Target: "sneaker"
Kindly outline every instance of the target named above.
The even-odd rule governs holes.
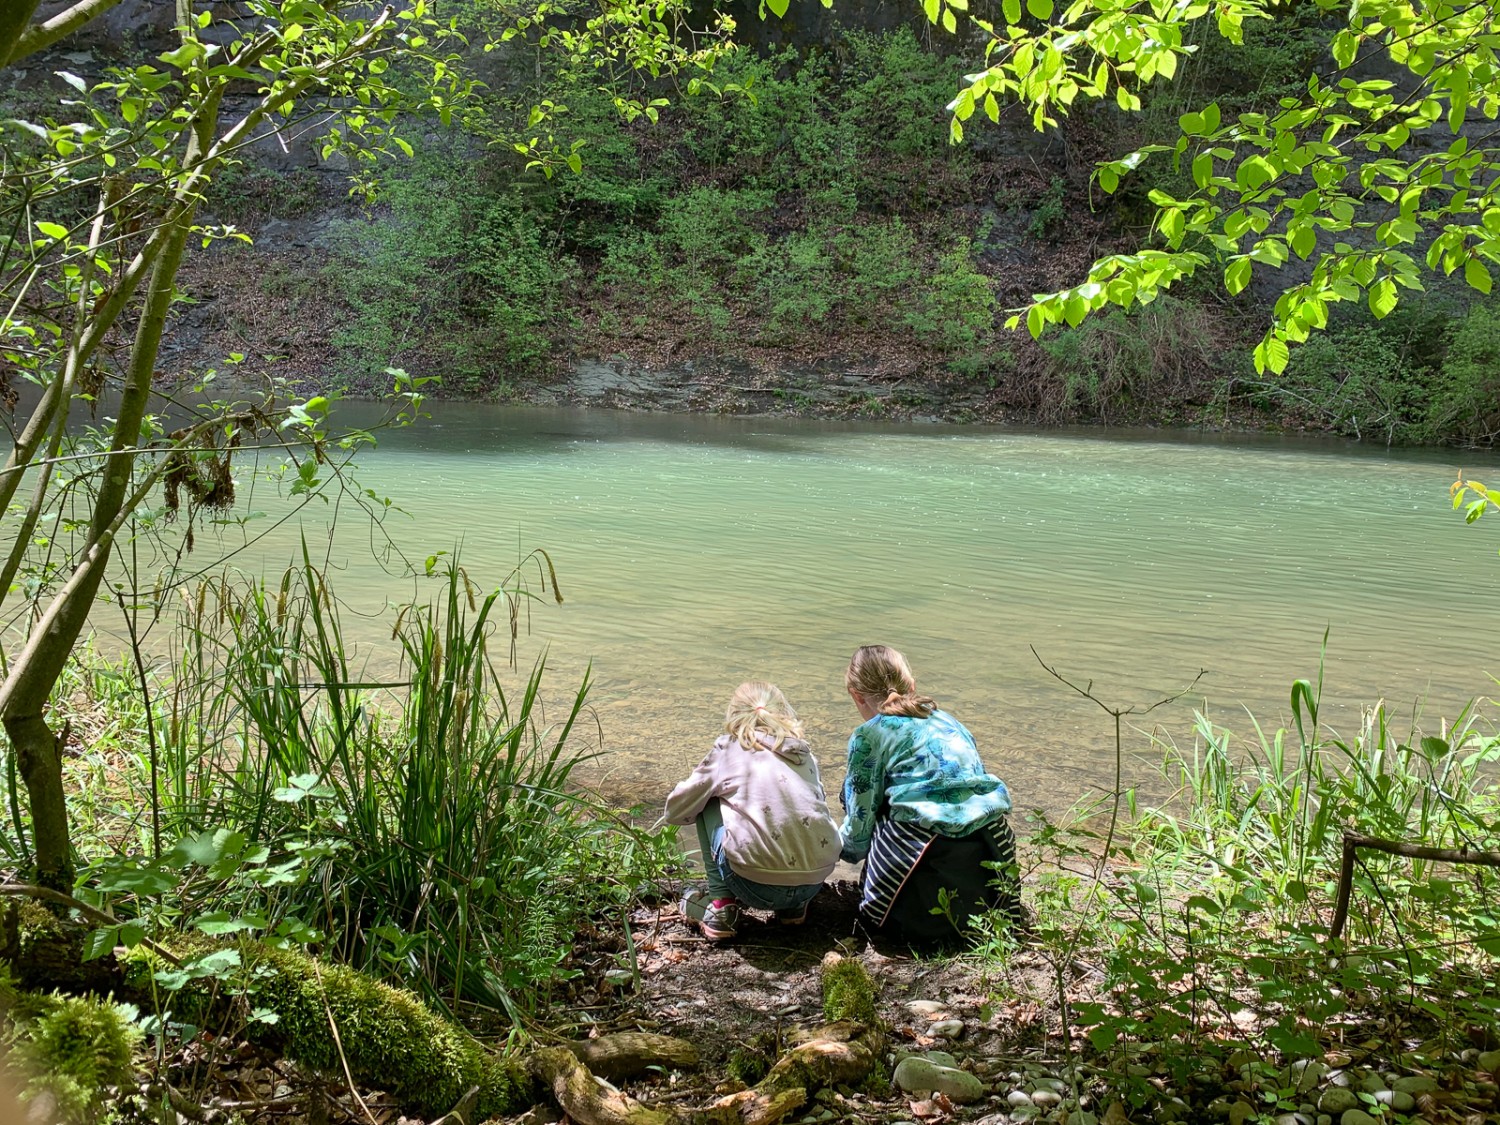
[[[805,903],[798,907],[780,910],[776,911],[774,916],[777,924],[783,926],[801,926],[807,921],[810,903]]]
[[[726,902],[717,906],[707,891],[691,890],[684,895],[680,905],[681,912],[689,925],[698,928],[706,939],[713,941],[725,940],[735,936],[740,913],[738,903]]]

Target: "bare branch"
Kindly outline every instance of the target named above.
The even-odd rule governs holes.
[[[0,47],[9,41],[12,45],[4,57],[3,65],[11,65],[67,36],[118,4],[121,0],[78,0],[80,1],[40,24],[30,27],[13,39],[0,39]],[[27,22],[37,6],[36,0],[24,0],[21,9],[30,8],[25,17]],[[11,28],[0,25],[0,34],[11,32]]]

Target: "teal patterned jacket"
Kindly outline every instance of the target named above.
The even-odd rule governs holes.
[[[951,837],[965,835],[1005,817],[1012,805],[1004,782],[986,771],[971,733],[952,716],[938,709],[928,719],[880,714],[857,727],[849,740],[847,773],[842,795],[846,816],[841,829],[844,861],[858,862],[866,857],[877,819],[882,815]]]

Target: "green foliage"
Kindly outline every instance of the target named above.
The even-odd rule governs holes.
[[[7,988],[12,1025],[7,1036],[12,1053],[6,1067],[18,1078],[23,1102],[48,1102],[52,1107],[47,1119],[75,1125],[94,1125],[114,1119],[115,1089],[128,1084],[133,1076],[132,1051],[141,1034],[133,1023],[134,1011],[103,998],[15,993]]]
[[[851,957],[842,957],[830,964],[825,964],[820,972],[825,1016],[830,1021],[846,1020],[872,1028],[880,1022],[874,1003],[875,988],[868,972],[859,961]]]
[[[1426,1039],[1451,1052],[1462,1027],[1492,1024],[1500,1007],[1494,968],[1500,941],[1493,905],[1500,874],[1485,867],[1450,868],[1424,860],[1362,852],[1355,876],[1350,928],[1341,944],[1330,944],[1326,932],[1346,831],[1440,847],[1494,848],[1500,841],[1500,792],[1493,773],[1500,742],[1471,710],[1462,714],[1438,736],[1398,735],[1382,705],[1367,711],[1352,738],[1328,733],[1319,723],[1319,687],[1298,680],[1291,694],[1292,730],[1263,731],[1244,743],[1200,715],[1191,749],[1161,742],[1164,778],[1178,795],[1169,806],[1136,810],[1133,790],[1116,807],[1097,803],[1064,827],[1043,820],[1029,839],[1039,874],[1034,883],[1038,944],[1063,982],[1080,963],[1102,964],[1107,978],[1097,998],[1071,1004],[1064,1014],[1084,1032],[1107,1095],[1136,1108],[1160,1100],[1152,1080],[1165,1078],[1179,1089],[1242,1046],[1267,1065],[1242,1076],[1250,1094],[1270,1106],[1285,1094],[1270,1060],[1314,1057],[1348,1028],[1361,1027],[1366,1050],[1405,1058],[1413,1039]],[[1141,1043],[1155,1044],[1150,1075],[1131,1066]],[[1090,878],[1102,862],[1116,862],[1115,878]]]
[[[1453,333],[1439,370],[1429,385],[1423,436],[1429,440],[1441,440],[1490,447],[1500,438],[1500,303],[1491,301],[1473,304]]]
[[[1175,144],[1149,144],[1098,166],[1097,183],[1108,194],[1152,156],[1192,171],[1180,193],[1151,190],[1155,231],[1163,247],[1105,256],[1093,264],[1084,283],[1033,300],[1023,318],[1034,337],[1056,323],[1075,327],[1093,310],[1148,301],[1198,271],[1220,270],[1231,295],[1246,288],[1256,267],[1280,269],[1294,256],[1312,263],[1308,280],[1285,286],[1253,359],[1258,371],[1286,370],[1292,347],[1328,325],[1331,306],[1364,300],[1378,320],[1396,309],[1402,290],[1422,290],[1426,273],[1462,274],[1466,285],[1487,295],[1493,286],[1490,262],[1500,261],[1500,198],[1492,172],[1500,155],[1492,136],[1464,133],[1471,111],[1493,117],[1500,105],[1494,5],[1432,5],[1386,0],[1343,6],[1335,0],[1318,0],[1318,8],[1341,23],[1328,42],[1333,65],[1261,113],[1212,100],[1180,115]],[[957,141],[976,111],[998,120],[1001,99],[1018,98],[1039,130],[1071,111],[1075,102],[1111,98],[1126,112],[1143,108],[1142,88],[1157,79],[1172,80],[1197,48],[1192,38],[1212,14],[1219,35],[1242,54],[1247,24],[1268,18],[1266,0],[1240,0],[1161,7],[1076,0],[1058,9],[1050,0],[1028,7],[1043,26],[1023,21],[1019,0],[1005,0],[1002,22],[989,29],[988,67],[968,77],[952,105],[951,133]],[[1304,8],[1298,15],[1301,47],[1321,35],[1315,15]],[[1405,84],[1369,77],[1372,54],[1405,76]],[[935,1],[926,14],[950,25],[951,9]],[[1415,138],[1429,142],[1418,149],[1405,147]]]
[[[1153,404],[1182,393],[1216,367],[1216,346],[1205,311],[1169,297],[1159,302],[1127,313],[1116,310],[1045,338],[1041,343],[1049,362],[1049,384],[1043,393],[1042,415],[1057,421],[1080,416],[1110,421],[1125,421],[1141,416]]]
[[[363,683],[344,645],[335,601],[321,575],[309,565],[289,571],[276,586],[218,581],[202,587],[183,626],[178,674],[164,703],[161,815],[168,838],[233,826],[269,866],[300,857],[311,876],[268,883],[261,898],[212,880],[198,882],[197,907],[264,916],[268,929],[295,920],[319,926],[340,959],[453,1000],[467,995],[513,1014],[544,1001],[548,987],[577,973],[568,960],[573,937],[600,917],[611,918],[675,857],[671,837],[636,831],[569,787],[571,773],[588,752],[568,745],[588,689],[586,680],[549,724],[542,716],[542,663],[514,684],[494,667],[490,633],[532,594],[517,584],[483,593],[451,562],[441,573],[432,601],[405,606],[397,620],[400,694],[387,695]]]
[[[565,299],[576,267],[524,202],[519,185],[502,177],[491,187],[495,169],[468,159],[453,146],[440,146],[390,175],[383,190],[379,222],[341,222],[332,234],[339,259],[328,274],[355,315],[334,340],[357,375],[434,360],[472,390],[497,369],[505,376],[534,371],[550,353],[556,332],[567,322]]]

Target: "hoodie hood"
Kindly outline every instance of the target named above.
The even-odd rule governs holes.
[[[758,750],[769,750],[793,765],[801,765],[807,760],[811,753],[810,745],[805,741],[788,736],[777,748],[774,738],[758,730],[755,735]],[[720,735],[715,747],[726,749],[738,743],[729,734]]]

